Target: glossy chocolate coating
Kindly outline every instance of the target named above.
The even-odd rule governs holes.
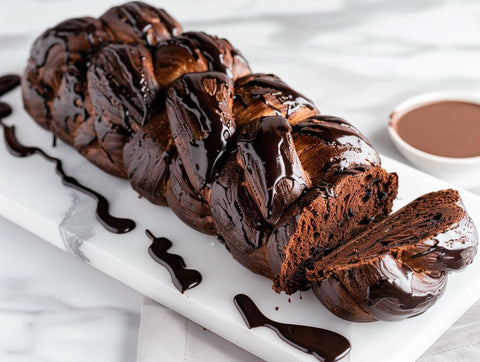
[[[205,189],[198,191],[191,185],[180,158],[177,154],[172,159],[170,163],[166,197],[168,205],[181,220],[194,229],[207,234],[215,234],[215,225],[211,213],[209,201],[210,193],[210,189]]]
[[[224,73],[216,72],[204,72],[187,74],[178,79],[169,89],[167,97],[167,112],[173,136],[180,158],[191,183],[198,192],[210,184],[219,163],[223,158],[229,142],[236,130],[235,122],[231,111],[233,100],[233,83]]]
[[[76,131],[81,124],[88,116],[86,108],[88,101],[85,93],[86,85],[86,66],[91,50],[109,41],[110,37],[99,20],[92,18],[86,17],[67,20],[44,32],[33,44],[29,61],[24,74],[22,88],[25,106],[28,113],[44,127],[55,131],[59,137],[69,144],[73,144],[73,139]]]
[[[95,129],[98,140],[114,163],[121,169],[125,169],[123,162],[123,147],[130,137],[151,119],[158,110],[155,104],[157,100],[158,85],[154,76],[150,54],[145,48],[138,45],[134,46],[126,45],[108,45],[100,50],[92,60],[88,73],[89,92],[92,100],[92,104],[95,111]]]
[[[234,258],[243,265],[254,272],[273,278],[274,274],[270,268],[265,249],[266,240],[271,232],[271,227],[262,217],[245,184],[245,180],[242,168],[238,162],[236,154],[233,154],[225,163],[218,178],[213,183],[210,196],[210,204],[217,231],[218,236],[224,242]]]
[[[208,69],[212,71],[220,71],[225,73],[230,78],[235,81],[235,80],[248,74],[251,72],[248,63],[238,50],[233,47],[228,41],[228,40],[209,35],[203,32],[189,32],[184,35],[194,40],[200,53],[207,59],[208,65]]]
[[[412,248],[402,251],[400,258],[414,268],[422,270],[438,270],[448,272],[462,270],[472,262],[477,252],[478,235],[474,223],[467,214],[462,220],[452,226],[447,230],[441,233],[435,235]]]
[[[293,126],[293,138],[298,156],[305,170],[314,184],[320,183],[337,174],[344,173],[350,173],[357,170],[367,169],[371,167],[381,165],[380,157],[376,151],[360,132],[346,121],[338,117],[322,115],[317,115],[300,122]]]
[[[146,46],[155,47],[159,42],[181,34],[182,30],[180,24],[162,9],[157,9],[147,4],[140,2],[130,2],[119,6],[111,8],[104,14],[100,18],[112,35],[115,42],[129,44],[142,44]]]
[[[250,193],[257,205],[258,209],[265,220],[274,224],[278,218],[291,203],[300,196],[304,189],[310,186],[310,182],[304,171],[296,153],[291,134],[291,127],[285,118],[277,116],[263,117],[256,121],[248,124],[241,130],[237,143],[238,159],[243,169],[247,186]]]
[[[245,75],[250,74],[250,69],[247,62],[239,52],[226,40],[215,37],[202,32],[188,32],[176,37],[161,43],[153,53],[155,73],[159,83],[164,88],[166,88],[183,75],[189,73],[212,71],[224,72],[228,77],[234,80]]]
[[[152,53],[154,68],[156,77],[159,84],[163,89],[167,89],[175,80],[188,73],[204,72],[209,70],[208,61],[201,53],[197,47],[196,43],[191,38],[184,34],[161,43]]]
[[[123,151],[124,163],[127,172],[127,176],[133,188],[141,195],[153,203],[165,206],[167,206],[166,195],[167,182],[169,174],[169,165],[175,152],[175,148],[167,117],[165,112],[159,112],[157,116],[140,129],[126,144]]]
[[[342,269],[336,270],[330,277],[311,284],[318,299],[331,311],[335,314],[351,321],[364,322],[379,320],[399,320],[418,315],[424,312],[437,301],[442,294],[446,286],[447,277],[443,273],[436,277],[430,275],[426,273],[417,273],[409,266],[401,263],[388,253],[381,257]]]
[[[95,127],[95,116],[90,116],[79,128],[75,136],[74,145],[75,149],[80,153],[88,160],[92,163],[106,172],[112,175],[123,178],[127,177],[123,164],[115,163],[98,139]]]
[[[294,124],[309,117],[317,114],[318,112],[313,102],[290,87],[279,78],[272,74],[257,73],[251,74],[239,79],[235,83],[235,99],[233,107],[237,123],[240,126],[260,117],[267,116],[281,116],[288,119],[291,124]]]

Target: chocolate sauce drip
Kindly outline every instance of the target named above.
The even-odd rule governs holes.
[[[113,233],[120,234],[126,233],[134,229],[136,225],[133,220],[124,218],[116,218],[109,213],[109,204],[106,198],[97,192],[81,184],[74,178],[66,174],[63,169],[62,161],[49,155],[42,150],[36,147],[28,147],[24,146],[16,139],[14,126],[7,126],[2,123],[0,123],[4,130],[4,136],[8,150],[13,156],[22,158],[30,156],[37,153],[47,160],[56,164],[56,173],[61,176],[62,182],[65,186],[71,187],[93,198],[97,202],[96,213],[96,218],[104,228]]]
[[[275,116],[261,118],[256,128],[252,127],[246,127],[240,136],[237,145],[247,176],[251,175],[250,182],[258,180],[258,186],[254,185],[255,189],[265,200],[261,211],[266,219],[279,216],[281,210],[297,198],[308,184],[302,168],[294,150],[291,139],[291,128],[286,118]],[[277,185],[286,179],[290,180],[289,195],[279,194]],[[286,204],[277,204],[278,200],[282,200]]]
[[[368,144],[366,140],[362,137],[360,133],[346,121],[340,118],[332,116],[318,115],[296,124],[293,128],[293,133],[296,134],[296,133],[313,137],[319,138],[330,144],[338,142],[345,137],[353,137],[361,139]],[[356,144],[353,141],[352,144]]]
[[[169,33],[170,33],[174,36],[178,36],[181,31],[181,29],[179,29],[179,26],[174,20],[167,12],[162,9],[157,9],[161,23],[165,26]]]
[[[252,97],[262,97],[267,94],[282,94],[282,103],[288,106],[287,118],[293,114],[299,107],[306,107],[312,110],[315,108],[313,102],[287,85],[279,79],[275,79],[275,76],[266,74],[262,76],[259,73],[259,76],[251,80],[245,84],[257,86],[261,89],[251,91]]]
[[[178,255],[168,253],[168,249],[172,247],[172,242],[168,239],[163,237],[157,238],[147,229],[145,232],[148,238],[153,242],[148,249],[149,255],[157,262],[165,267],[170,274],[174,285],[181,293],[196,286],[201,283],[202,279],[201,274],[197,270],[187,269],[183,258]]]
[[[348,354],[351,348],[350,343],[346,338],[339,334],[331,331],[314,327],[281,323],[270,319],[263,315],[259,309],[249,297],[243,294],[239,294],[234,297],[234,303],[241,314],[249,329],[264,326],[274,330],[280,338],[289,344],[305,352],[313,355],[318,359],[322,361],[336,361],[342,358]]]
[[[0,79],[0,96],[1,96],[20,85],[20,77],[16,75],[5,75],[7,76],[2,76]]]
[[[11,107],[7,104],[2,102],[0,102],[0,120],[10,115],[12,111]]]
[[[394,301],[398,304],[398,309],[409,310],[413,311],[412,316],[420,314],[425,311],[418,308],[436,297],[436,293],[423,293],[418,296],[412,293],[410,282],[412,271],[407,271],[404,280],[400,278],[393,283],[390,281],[382,279],[376,284],[370,287],[367,292],[367,304],[375,306],[387,300]]]
[[[74,178],[68,175],[64,172],[61,160],[50,156],[42,150],[36,147],[27,147],[23,145],[16,139],[14,126],[7,126],[2,123],[1,119],[6,117],[12,112],[11,107],[7,104],[0,102],[0,126],[4,128],[4,137],[9,153],[16,157],[27,157],[35,154],[39,154],[44,158],[56,164],[56,173],[62,177],[62,183],[66,186],[71,187],[91,197],[97,201],[96,218],[104,228],[113,233],[119,234],[126,233],[134,229],[136,225],[132,219],[116,218],[109,213],[109,204],[106,198],[97,192],[81,184]],[[13,75],[8,75],[0,78],[0,96],[13,89],[20,84],[20,77]],[[54,147],[56,142],[54,137]]]
[[[11,107],[4,103],[0,102],[0,126],[4,128],[4,137],[8,150],[13,156],[20,157],[27,157],[37,153],[49,161],[56,163],[56,173],[61,176],[63,185],[71,187],[92,197],[97,201],[96,215],[97,219],[108,231],[119,234],[129,232],[135,228],[135,222],[130,219],[123,219],[114,217],[108,212],[109,204],[105,197],[93,190],[80,184],[77,180],[69,176],[64,172],[61,160],[50,156],[41,149],[34,147],[28,147],[24,146],[16,139],[14,126],[6,126],[1,122],[1,118],[8,116],[11,112]],[[0,94],[3,94],[12,89],[20,83],[16,80],[17,76],[0,77]]]
[[[228,99],[233,91],[233,86],[227,76],[219,72],[188,73],[171,87],[167,101],[172,111],[170,117],[176,116],[177,122],[170,120],[170,124],[175,138],[183,137],[188,140],[188,144],[183,146],[188,152],[189,160],[201,182],[201,189],[210,183],[217,167],[223,158],[227,149],[227,145],[236,129],[232,114],[228,107]],[[219,99],[221,93],[224,98]]]
[[[231,71],[224,63],[222,50],[212,37],[203,32],[194,32],[192,31],[184,34],[187,35],[192,39],[193,39],[200,45],[198,49],[207,60],[209,70],[215,70],[220,72],[224,72],[230,77],[232,77]]]

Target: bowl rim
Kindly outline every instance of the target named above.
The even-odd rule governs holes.
[[[395,120],[399,118],[395,115],[408,112],[425,104],[443,101],[457,101],[470,103],[480,105],[480,95],[476,96],[477,95],[468,92],[454,91],[439,91],[435,92],[423,93],[407,99],[397,105],[391,113],[389,119],[389,125],[388,129],[390,136],[397,144],[420,157],[440,163],[450,164],[465,165],[480,162],[480,156],[458,158],[435,155],[421,150],[413,146],[400,137],[394,126]]]

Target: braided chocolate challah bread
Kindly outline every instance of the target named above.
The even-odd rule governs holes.
[[[376,303],[376,309],[365,307],[365,290],[381,279],[362,277],[368,273],[383,276],[384,265],[408,265],[424,293],[438,296],[446,281],[445,273],[471,262],[476,250],[477,237],[470,219],[457,203],[445,205],[456,210],[456,217],[442,218],[436,224],[405,222],[412,214],[404,210],[388,218],[398,189],[397,175],[383,170],[378,153],[358,130],[343,119],[320,114],[313,102],[271,74],[253,74],[244,58],[228,41],[200,32],[183,33],[179,24],[164,11],[139,2],[132,2],[111,9],[99,18],[83,18],[67,20],[43,33],[34,43],[22,83],[25,108],[38,123],[75,148],[90,161],[110,174],[128,179],[136,191],[153,203],[167,205],[188,225],[201,232],[216,235],[224,243],[235,259],[251,270],[274,280],[274,290],[291,293],[312,284],[320,300],[337,315],[354,320],[392,319],[410,315],[398,313],[392,303]],[[456,263],[449,263],[443,252],[424,249],[433,235],[450,235],[453,229],[462,235],[450,241],[453,246],[462,240],[469,246]],[[422,311],[436,298],[421,299],[413,299],[411,310]],[[435,214],[437,207],[431,195],[424,204],[423,215]],[[402,238],[407,229],[418,227],[424,232],[413,238]],[[387,285],[378,295],[388,299],[398,292]],[[392,234],[392,243],[382,245],[380,232]],[[363,281],[348,280],[352,267]],[[454,227],[458,222],[468,223],[468,231]],[[405,228],[390,226],[405,223]],[[354,284],[360,286],[356,296]]]

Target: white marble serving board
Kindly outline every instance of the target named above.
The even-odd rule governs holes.
[[[311,292],[293,295],[289,304],[286,294],[276,294],[271,290],[269,281],[248,271],[234,261],[224,247],[213,238],[194,231],[185,225],[167,208],[156,206],[139,197],[130,187],[127,181],[115,178],[94,167],[72,149],[61,142],[56,148],[51,148],[52,134],[37,127],[22,109],[19,89],[1,99],[14,105],[14,114],[3,122],[16,125],[18,138],[23,144],[39,146],[51,154],[64,160],[66,172],[106,196],[111,203],[111,213],[116,216],[133,218],[138,225],[134,231],[123,235],[115,235],[103,229],[95,219],[94,212],[95,202],[88,197],[62,185],[54,170],[54,165],[37,156],[21,159],[10,156],[4,145],[0,145],[0,214],[53,244],[146,295],[266,360],[307,360],[313,358],[282,342],[272,331],[262,328],[248,330],[231,300],[238,293],[247,293],[267,315],[278,320],[292,323],[313,325],[338,331],[350,338],[352,344],[351,361],[379,360],[400,361],[411,360],[419,356],[456,320],[480,297],[480,264],[478,260],[463,273],[452,275],[445,294],[433,308],[423,315],[403,322],[360,324],[349,323],[333,316],[316,300]],[[174,287],[166,270],[148,256],[147,249],[150,243],[143,233],[148,227],[155,235],[169,237],[174,245],[171,251],[182,255],[189,267],[199,270],[204,278],[201,284],[182,295]],[[426,192],[450,187],[450,185],[390,159],[384,157],[384,166],[389,170],[398,172],[400,179],[400,190],[396,208]],[[480,226],[480,199],[469,192],[462,192],[466,207]]]

